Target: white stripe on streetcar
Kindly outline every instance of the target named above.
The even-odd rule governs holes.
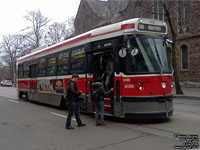
[[[67,118],[67,116],[53,112],[51,112],[51,114],[65,118]],[[73,121],[76,121],[76,119],[72,118]]]

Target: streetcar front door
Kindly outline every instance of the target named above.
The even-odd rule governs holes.
[[[86,97],[87,95],[86,102],[86,111],[90,113],[94,112],[93,111],[93,102],[91,97],[92,87],[93,78],[92,63],[93,65],[92,60],[92,53],[87,53],[87,67],[86,71],[87,69],[86,82]]]
[[[95,83],[99,77],[102,80],[105,86],[105,89],[108,90],[114,87],[114,75],[113,71],[111,73],[109,79],[109,83],[107,86],[106,83],[107,77],[108,75],[106,71],[106,65],[108,61],[111,61],[108,59],[112,59],[113,55],[112,49],[104,51],[99,51],[89,52],[87,55],[87,95],[88,95],[87,100],[87,112],[95,112],[95,108],[94,103],[91,98],[92,87],[92,83]],[[113,92],[111,95],[107,95],[104,100],[104,112],[108,114],[113,114],[112,111],[112,102],[114,97],[113,96]],[[113,70],[113,65],[113,63],[112,62],[110,67],[112,68],[111,70]]]
[[[93,81],[95,82],[98,80],[96,79],[101,79],[103,85],[106,91],[107,91],[114,87],[114,77],[113,54],[112,49],[107,49],[107,50],[99,52],[93,53]],[[111,94],[104,96],[104,113],[107,114],[113,114],[113,103],[114,96],[112,92]]]
[[[87,101],[87,112],[94,112],[95,110],[94,104],[91,99],[92,83],[96,82],[97,78],[99,78],[103,81],[105,89],[109,91],[112,87],[115,90],[109,95],[104,98],[104,110],[105,114],[108,114],[116,116],[121,116],[122,112],[122,104],[120,96],[120,94],[122,82],[120,75],[120,59],[118,55],[119,47],[118,40],[114,40],[111,42],[112,41],[107,41],[99,43],[93,43],[90,50],[87,55],[87,92],[88,96]],[[109,67],[111,71],[111,73],[110,74],[108,70]],[[110,66],[106,65],[110,63],[111,64]],[[112,63],[109,62],[112,61]],[[109,79],[109,84],[108,82]]]
[[[122,116],[122,108],[121,91],[122,81],[123,83],[122,77],[120,72],[121,68],[119,53],[120,48],[119,40],[117,39],[110,42],[108,42],[108,41],[104,43],[96,44],[97,45],[92,57],[93,58],[92,63],[93,61],[93,82],[95,82],[97,78],[101,78],[101,81],[102,79],[106,90],[110,90],[112,88],[115,90],[109,95],[104,98],[104,110],[105,114],[110,114],[118,117]],[[103,47],[98,45],[111,46],[108,48],[101,48]],[[101,50],[96,50],[98,49],[99,46]]]

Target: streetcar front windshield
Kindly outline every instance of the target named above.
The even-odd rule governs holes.
[[[165,39],[160,37],[154,37],[142,35],[137,35],[139,36],[129,36],[125,41],[127,54],[124,60],[125,64],[125,73],[130,74],[150,73],[163,73],[170,72],[170,70],[167,57]]]

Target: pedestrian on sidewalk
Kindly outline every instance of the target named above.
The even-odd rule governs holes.
[[[80,118],[80,106],[79,102],[80,103],[78,98],[81,94],[81,92],[77,90],[77,85],[76,83],[79,78],[80,77],[76,74],[74,74],[73,73],[72,78],[68,83],[67,88],[67,98],[69,101],[69,111],[68,116],[66,122],[66,129],[74,129],[71,125],[71,120],[73,115],[75,114],[75,117],[78,124],[76,125],[79,127],[84,126],[87,124],[83,124]]]
[[[103,82],[100,78],[97,78],[97,79],[96,83],[93,83],[93,98],[95,103],[96,109],[95,120],[96,118],[96,126],[105,126],[104,119],[104,96],[109,95],[110,95],[113,90],[113,88],[112,88],[108,91],[105,90]],[[100,119],[99,117],[100,114]]]

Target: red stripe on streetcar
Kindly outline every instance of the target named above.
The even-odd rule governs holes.
[[[124,24],[122,25],[121,26],[121,30],[130,29],[131,29],[135,28],[135,24]]]
[[[104,35],[109,34],[123,30],[127,29],[131,29],[135,28],[135,24],[123,24],[120,29],[107,32],[95,35],[92,36],[91,33],[85,35],[72,40],[66,42],[56,46],[51,47],[43,51],[38,52],[34,54],[33,54],[21,59],[19,59],[19,62],[25,59],[41,54],[46,53],[53,50],[57,49],[64,46],[70,45],[77,42],[93,37],[101,36]]]

